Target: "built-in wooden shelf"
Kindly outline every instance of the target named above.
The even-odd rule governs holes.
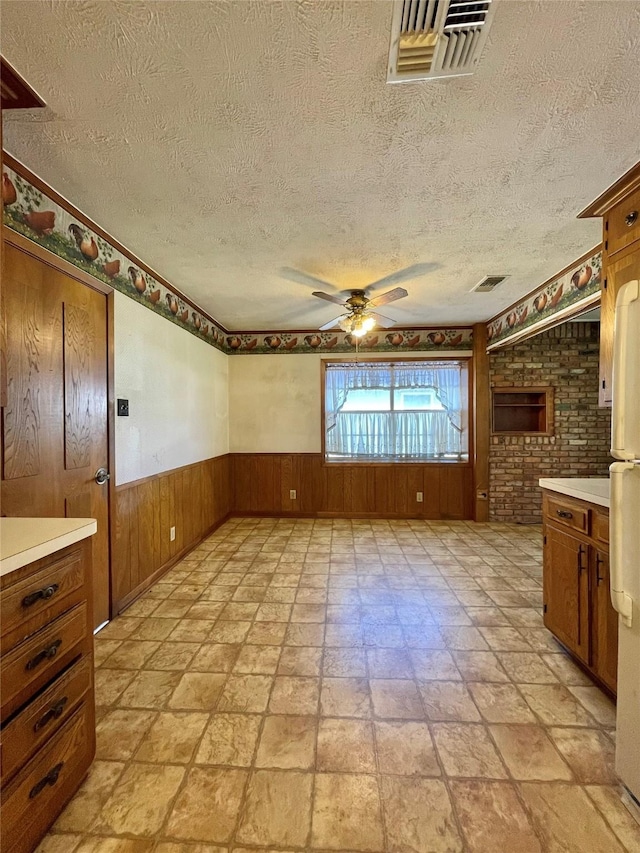
[[[493,388],[492,423],[492,434],[551,435],[553,431],[553,388],[549,386],[544,387],[498,388]]]

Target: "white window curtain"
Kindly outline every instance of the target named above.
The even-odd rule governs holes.
[[[326,452],[329,458],[381,458],[393,460],[402,459],[464,459],[468,450],[463,388],[463,369],[461,362],[404,362],[400,364],[350,363],[326,364],[325,405]],[[342,411],[350,391],[357,389],[391,389],[415,388],[432,389],[443,408],[439,410],[415,411],[384,411],[358,412]]]

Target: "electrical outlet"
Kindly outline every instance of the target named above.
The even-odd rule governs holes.
[[[170,529],[170,541],[174,541],[176,537],[176,530],[175,526],[172,526]]]
[[[293,500],[297,499],[297,492],[295,489],[291,489],[290,492],[290,499]]]
[[[420,491],[416,493],[416,501],[420,503],[423,502],[423,492]]]

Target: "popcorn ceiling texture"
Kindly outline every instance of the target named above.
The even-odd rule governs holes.
[[[540,522],[542,498],[538,480],[544,477],[608,477],[610,437],[611,409],[598,407],[598,380],[599,323],[567,323],[518,344],[498,350],[490,355],[490,380],[493,388],[549,385],[554,387],[554,436],[492,436],[490,451],[490,518],[497,521]]]
[[[402,326],[479,322],[498,313],[599,241],[599,222],[575,220],[575,214],[637,160],[637,93],[640,89],[640,4],[628,2],[500,2],[479,69],[473,77],[391,87],[384,82],[391,21],[391,2],[151,2],[8,0],[3,1],[3,52],[47,101],[46,110],[9,112],[4,126],[7,149],[229,328],[314,328],[331,318],[332,307],[311,298],[311,288],[282,276],[284,266],[311,273],[342,288],[360,286],[413,263],[436,263],[435,270],[406,284],[410,296],[387,311]],[[467,293],[485,273],[508,273],[512,277],[489,296]]]

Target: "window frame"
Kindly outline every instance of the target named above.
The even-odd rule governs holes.
[[[403,357],[376,356],[364,355],[327,358],[322,358],[320,375],[321,395],[320,427],[321,435],[321,464],[328,467],[343,466],[372,467],[405,466],[414,467],[418,465],[469,468],[473,467],[475,455],[474,437],[475,427],[473,396],[473,360],[471,355],[463,355],[459,353],[451,353],[451,355],[414,355]],[[401,364],[405,362],[435,362],[445,363],[451,361],[462,362],[467,373],[468,451],[466,460],[422,459],[397,461],[391,460],[352,459],[328,460],[326,453],[326,418],[325,401],[326,379],[326,365],[332,363],[337,364],[365,363]]]

